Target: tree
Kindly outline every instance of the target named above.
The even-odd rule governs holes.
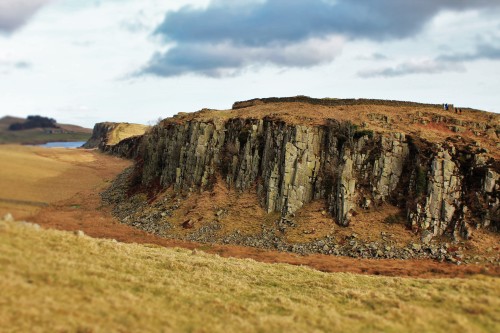
[[[12,124],[9,126],[9,130],[14,131],[30,129],[37,128],[60,128],[55,124],[57,124],[56,119],[44,117],[36,115],[34,116],[28,116],[26,121],[23,123],[16,123]]]

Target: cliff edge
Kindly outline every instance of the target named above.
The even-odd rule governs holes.
[[[499,152],[500,115],[465,108],[445,110],[439,105],[395,101],[318,99],[296,98],[254,100],[236,103],[231,110],[204,110],[164,120],[137,141],[133,156],[136,160],[135,166],[121,182],[122,195],[107,195],[109,200],[120,206],[122,221],[167,235],[191,235],[208,230],[221,239],[241,239],[233,234],[242,233],[250,237],[266,223],[276,229],[269,237],[277,237],[277,245],[281,236],[303,240],[295,229],[305,224],[310,230],[302,229],[308,240],[332,236],[333,224],[345,227],[354,223],[362,230],[371,228],[370,221],[388,224],[396,222],[426,243],[435,238],[469,239],[477,228],[500,230],[500,173]],[[319,221],[315,228],[310,221]],[[232,219],[236,227],[230,227]]]
[[[149,126],[138,124],[123,123],[104,122],[100,123],[97,123],[94,127],[91,138],[82,146],[87,149],[97,148],[102,151],[111,152],[120,156],[132,156],[133,147],[137,144],[139,138],[142,137],[149,128]]]

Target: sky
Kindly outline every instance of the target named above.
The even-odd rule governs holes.
[[[112,121],[150,124],[180,112],[193,112],[203,108],[228,109],[236,101],[262,97],[278,97],[304,95],[313,97],[390,99],[431,103],[448,103],[500,113],[500,1],[492,0],[238,0],[0,0],[0,116],[44,115],[62,122],[91,127],[97,122]]]

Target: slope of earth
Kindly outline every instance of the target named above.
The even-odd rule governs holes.
[[[81,191],[92,189],[97,191],[105,185],[121,170],[131,163],[120,159],[93,153],[85,150],[46,148],[14,145],[0,145],[0,214],[3,215],[9,212],[15,216],[23,219],[31,216],[44,207],[55,202],[72,197]]]
[[[76,125],[64,124],[57,124],[60,128],[60,130],[52,132],[39,128],[17,131],[11,131],[8,129],[11,124],[25,121],[26,119],[8,116],[0,118],[0,144],[10,144],[14,143],[29,144],[42,144],[48,142],[70,142],[87,141],[91,134],[91,129],[81,127]]]
[[[28,220],[47,228],[70,231],[82,231],[91,237],[111,239],[126,243],[151,244],[166,247],[180,247],[188,249],[196,249],[229,258],[250,258],[260,262],[273,263],[286,263],[301,266],[307,266],[325,272],[349,272],[361,274],[393,276],[402,276],[428,278],[449,277],[469,277],[475,274],[484,274],[494,276],[500,276],[500,266],[485,262],[478,264],[468,264],[459,266],[427,259],[400,260],[394,259],[357,259],[340,256],[317,254],[301,255],[258,248],[225,244],[202,243],[158,236],[121,223],[112,216],[110,207],[102,205],[99,193],[94,190],[86,190],[71,198],[54,203],[42,209]]]
[[[421,244],[420,237],[407,227],[400,208],[387,204],[371,211],[358,213],[347,228],[338,226],[333,219],[325,214],[325,204],[321,201],[315,201],[296,212],[294,220],[281,220],[278,213],[269,214],[259,206],[259,201],[254,193],[231,190],[219,180],[212,190],[179,194],[170,188],[151,199],[143,194],[134,195],[126,201],[127,188],[122,185],[123,179],[128,179],[129,171],[125,170],[101,196],[113,207],[113,214],[124,224],[165,239],[175,241],[199,242],[213,248],[215,244],[234,245],[248,253],[273,252],[268,250],[277,250],[290,253],[289,258],[298,258],[293,254],[306,255],[320,269],[329,271],[340,262],[335,259],[337,255],[353,257],[356,268],[361,258],[380,258],[367,261],[370,273],[393,274],[396,270],[382,268],[384,261],[393,267],[401,266],[403,274],[415,275],[449,265],[430,267],[431,260],[407,260],[414,259],[432,258],[457,264],[481,264],[495,272],[500,272],[500,241],[497,233],[487,230],[475,230],[475,236],[468,240],[455,241],[446,237],[437,238],[429,245]],[[422,270],[411,268],[421,265]]]
[[[111,215],[111,208],[101,203],[100,192],[110,184],[117,174],[130,165],[130,161],[119,159],[93,151],[58,149],[49,149],[21,146],[0,146],[1,164],[0,190],[5,198],[0,203],[0,216],[10,212],[17,218],[37,223],[43,227],[74,231],[82,230],[91,237],[115,239],[121,242],[151,244],[168,247],[181,247],[189,249],[199,249],[225,257],[248,258],[270,263],[288,263],[296,265],[306,265],[325,272],[349,272],[378,275],[424,277],[465,277],[480,273],[500,277],[500,267],[488,263],[479,265],[471,264],[458,266],[429,260],[356,259],[337,256],[316,254],[306,256],[248,247],[227,245],[203,244],[160,237],[121,223]],[[241,216],[236,225],[242,225]],[[9,160],[16,163],[5,163]]]
[[[78,332],[145,331],[273,332],[336,331],[362,332],[371,331],[398,332],[495,332],[500,326],[500,281],[493,277],[477,276],[466,279],[421,279],[372,277],[341,273],[328,274],[301,267],[280,264],[270,265],[247,260],[225,259],[198,251],[159,248],[154,246],[129,245],[56,231],[41,230],[32,225],[13,222],[0,222],[0,326],[5,332],[24,331],[74,331]]]
[[[124,146],[136,160],[135,168],[117,180],[102,198],[115,206],[115,214],[122,222],[160,236],[207,243],[235,244],[298,253],[319,253],[357,257],[398,258],[402,259],[428,257],[460,264],[477,261],[476,254],[487,254],[486,261],[500,265],[500,239],[494,231],[500,229],[500,172],[499,153],[500,115],[466,108],[443,110],[442,106],[398,101],[314,99],[298,97],[294,98],[275,98],[235,103],[232,110],[203,110],[189,114],[183,113],[160,122],[135,143],[136,149],[130,149],[130,141]]]

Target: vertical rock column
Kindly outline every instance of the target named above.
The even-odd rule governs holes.
[[[291,140],[285,144],[285,163],[283,185],[283,198],[281,198],[284,215],[290,214],[301,208],[304,204],[312,201],[315,192],[316,182],[320,168],[320,156],[321,150],[322,134],[318,128],[302,126],[295,126]]]
[[[353,166],[353,160],[350,149],[345,149],[340,167],[340,174],[336,194],[337,200],[335,205],[334,212],[338,223],[343,226],[349,226],[350,210],[355,207],[356,196],[356,177]]]
[[[162,187],[167,188],[174,184],[177,190],[190,190],[194,188],[206,188],[215,176],[219,151],[223,142],[224,132],[213,123],[205,122],[188,122],[184,124],[169,124],[164,127],[156,128],[148,138],[148,142],[144,157],[142,177],[142,183],[146,185],[159,178]]]
[[[296,125],[296,126],[266,122],[265,127],[265,146],[261,165],[263,182],[259,189],[264,195],[264,205],[268,212],[278,211],[285,215],[291,214],[313,199],[315,194],[320,167],[320,160],[322,135],[321,128]]]
[[[461,190],[462,192],[462,178],[457,167],[448,151],[440,150],[433,160],[431,166],[431,173],[428,182],[428,191],[423,204],[418,204],[415,212],[409,212],[409,218],[412,226],[431,231],[435,236],[443,234],[449,225],[453,222],[459,222],[454,220],[455,213],[458,209],[462,209]]]
[[[403,166],[409,154],[409,150],[405,135],[401,133],[395,133],[388,137],[382,136],[381,141],[381,150],[380,157],[375,160],[373,171],[376,180],[374,186],[373,191],[374,199],[378,202],[384,202],[393,192],[396,188],[403,172]]]
[[[487,227],[493,224],[497,229],[497,231],[500,231],[500,194],[499,196],[500,188],[500,174],[488,168],[483,183],[483,187],[484,195],[486,202],[488,206],[486,210],[485,214],[483,218],[483,226]]]
[[[227,183],[230,187],[234,187],[239,190],[245,190],[255,185],[255,182],[260,175],[260,165],[262,152],[263,136],[264,129],[262,120],[256,120],[250,119],[248,120],[234,119],[227,122],[225,126],[225,140],[221,155],[219,162],[221,171],[223,171]]]
[[[371,137],[366,135],[357,139],[349,146],[344,144],[340,154],[339,162],[333,163],[334,167],[332,171],[336,178],[332,194],[328,199],[330,210],[341,226],[348,226],[351,215],[351,210],[357,209],[361,201],[366,208],[373,199],[379,204],[384,202],[393,195],[399,183],[409,152],[408,145],[403,134],[396,133],[388,136]]]

